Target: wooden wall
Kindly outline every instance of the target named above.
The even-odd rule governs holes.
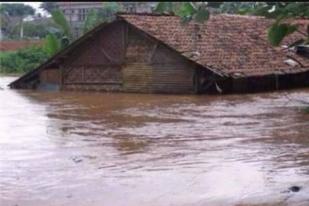
[[[93,90],[120,91],[122,88],[122,78],[121,65],[124,59],[124,24],[120,22],[108,25],[102,32],[99,32],[78,46],[68,57],[62,65],[64,80],[63,89],[72,90]]]
[[[59,85],[60,83],[60,70],[57,68],[51,68],[43,70],[40,73],[40,82],[42,83],[55,84]]]
[[[61,81],[61,74],[59,68],[55,67],[53,67],[46,69],[42,70],[39,74],[39,81],[33,86],[36,88],[42,90],[58,90],[60,89]]]
[[[133,92],[158,93],[193,93],[193,76],[195,65],[186,60],[177,53],[160,43],[144,34],[133,27],[129,26],[127,30],[128,34],[125,61],[126,62],[122,69],[123,83],[123,87],[124,91]]]
[[[272,91],[284,89],[289,89],[301,87],[308,87],[309,85],[309,72],[301,72],[303,73],[277,75],[273,75],[275,74],[270,75],[251,77],[236,79],[228,79],[224,81],[226,82],[230,82],[232,83],[230,87],[226,89],[226,93],[251,93],[267,91]]]

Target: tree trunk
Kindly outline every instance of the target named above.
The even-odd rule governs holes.
[[[20,22],[20,39],[23,39],[23,17],[21,17]]]

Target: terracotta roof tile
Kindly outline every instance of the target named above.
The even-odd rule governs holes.
[[[292,68],[284,62],[287,58],[288,53],[281,48],[272,47],[267,40],[267,29],[273,21],[262,17],[220,14],[222,15],[212,15],[208,21],[204,24],[200,24],[193,22],[184,25],[180,22],[180,18],[175,16],[138,14],[139,15],[129,14],[121,14],[120,16],[133,25],[165,43],[192,60],[206,67],[210,67],[218,70],[225,75],[232,75],[236,72],[241,72],[246,76],[271,74],[280,70],[287,73],[299,72],[304,70],[299,66]],[[309,59],[290,54],[298,60],[309,70]],[[301,35],[296,33],[285,40],[283,44],[291,43]],[[304,26],[309,24],[309,20],[297,20]],[[201,53],[199,57],[193,57],[189,52],[196,52]]]

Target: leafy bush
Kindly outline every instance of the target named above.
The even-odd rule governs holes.
[[[0,73],[22,73],[30,71],[34,69],[42,63],[47,60],[48,56],[44,49],[40,47],[27,47],[29,48],[24,48],[19,50],[15,52],[1,52],[0,59]]]

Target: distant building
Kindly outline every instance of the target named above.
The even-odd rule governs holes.
[[[73,33],[75,37],[77,37],[81,35],[81,30],[87,15],[87,14],[90,10],[102,8],[103,6],[103,2],[56,2],[57,7],[61,10],[63,11],[63,12],[70,24],[73,28]],[[122,13],[123,12],[140,13],[150,13],[155,8],[156,4],[156,2],[116,2],[120,5]]]
[[[119,2],[119,4],[121,4],[124,12],[137,13],[151,13],[155,7],[157,3],[158,2]]]

